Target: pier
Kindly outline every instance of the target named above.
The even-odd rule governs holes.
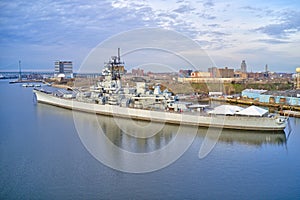
[[[27,80],[22,80],[10,81],[9,84],[22,83],[45,83],[44,80],[29,79]]]
[[[300,118],[300,112],[296,111],[286,110],[281,110],[283,111],[279,111],[279,114],[283,116],[288,116],[293,117]]]
[[[210,101],[217,101],[224,102],[232,104],[252,105],[273,108],[280,112],[279,113],[286,116],[300,117],[300,106],[295,105],[291,105],[275,103],[270,103],[260,102],[256,100],[246,99],[228,98],[216,97],[212,97],[211,96]],[[291,112],[292,111],[294,112]]]

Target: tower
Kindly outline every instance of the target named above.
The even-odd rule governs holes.
[[[245,60],[242,60],[241,67],[241,72],[247,73],[245,72],[247,72],[247,66]]]
[[[296,69],[296,89],[300,89],[300,67],[299,67],[297,68]]]

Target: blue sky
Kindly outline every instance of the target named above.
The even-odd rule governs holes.
[[[45,0],[37,1],[1,0],[0,5],[0,51],[0,71],[18,69],[18,60],[21,60],[23,69],[32,69],[53,70],[53,60],[73,60],[75,70],[79,67],[91,50],[99,44],[117,34],[135,29],[151,27],[175,31],[195,41],[209,56],[217,67],[227,66],[235,69],[239,67],[242,60],[246,60],[248,70],[263,71],[267,63],[271,71],[285,72],[294,72],[296,67],[300,65],[300,4],[298,0],[243,1],[205,0],[201,1],[169,0],[161,1],[157,0],[109,1],[86,0],[64,1]]]

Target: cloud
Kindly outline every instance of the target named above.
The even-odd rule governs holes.
[[[262,8],[259,8],[251,6],[247,5],[249,6],[244,6],[239,8],[241,9],[249,11],[262,11]]]
[[[173,10],[173,12],[180,13],[185,13],[195,10],[195,8],[193,8],[189,5],[180,5],[179,8]]]
[[[7,2],[6,3],[0,16],[1,24],[3,28],[0,32],[1,38],[1,42],[8,37],[12,39],[16,42],[23,42],[50,45],[49,44],[67,45],[71,43],[76,43],[86,45],[95,45],[95,41],[98,42],[112,35],[128,29],[128,27],[136,28],[145,25],[146,21],[145,14],[150,13],[151,12],[151,8],[140,5],[134,4],[135,11],[133,12],[125,8],[114,7],[110,2],[102,1],[93,2],[93,6],[90,2],[70,1],[57,2],[55,1],[47,0],[42,2],[19,1]],[[151,22],[146,23],[151,24]]]
[[[216,16],[214,16],[210,14],[204,13],[199,13],[198,11],[197,15],[198,17],[209,20],[213,20],[216,19]]]
[[[255,42],[261,42],[269,44],[284,44],[291,43],[291,42],[283,40],[277,39],[257,39],[259,40],[255,40]]]
[[[284,12],[279,14],[277,17],[279,21],[278,23],[270,24],[254,29],[256,31],[261,32],[268,35],[272,37],[285,38],[287,38],[289,35],[297,33],[300,31],[300,11],[286,11]]]
[[[207,26],[215,28],[219,28],[220,26],[220,24],[208,24]]]
[[[212,0],[209,0],[203,3],[204,7],[211,7],[215,6],[215,5]]]

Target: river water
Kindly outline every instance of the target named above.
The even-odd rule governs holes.
[[[130,119],[119,119],[76,112],[43,104],[35,103],[32,88],[24,88],[17,84],[10,85],[7,81],[0,81],[0,191],[0,199],[300,199],[300,119],[290,118],[290,126],[282,133],[271,134],[267,133],[223,130],[214,148],[203,158],[199,158],[199,150],[207,137],[207,129],[199,128],[195,133],[187,127],[163,124],[152,124],[149,129],[149,123],[143,122],[135,122],[135,127]],[[136,172],[149,166],[157,169],[147,173],[126,173],[126,168]],[[149,131],[157,134],[138,139],[137,134],[147,134]],[[137,156],[142,155],[142,159],[134,159],[126,154]],[[122,149],[124,154],[118,154],[114,147]],[[170,148],[175,140],[179,140],[174,149]],[[159,158],[155,156],[150,159],[146,156],[153,155],[158,152]],[[179,152],[176,158],[169,158]]]

